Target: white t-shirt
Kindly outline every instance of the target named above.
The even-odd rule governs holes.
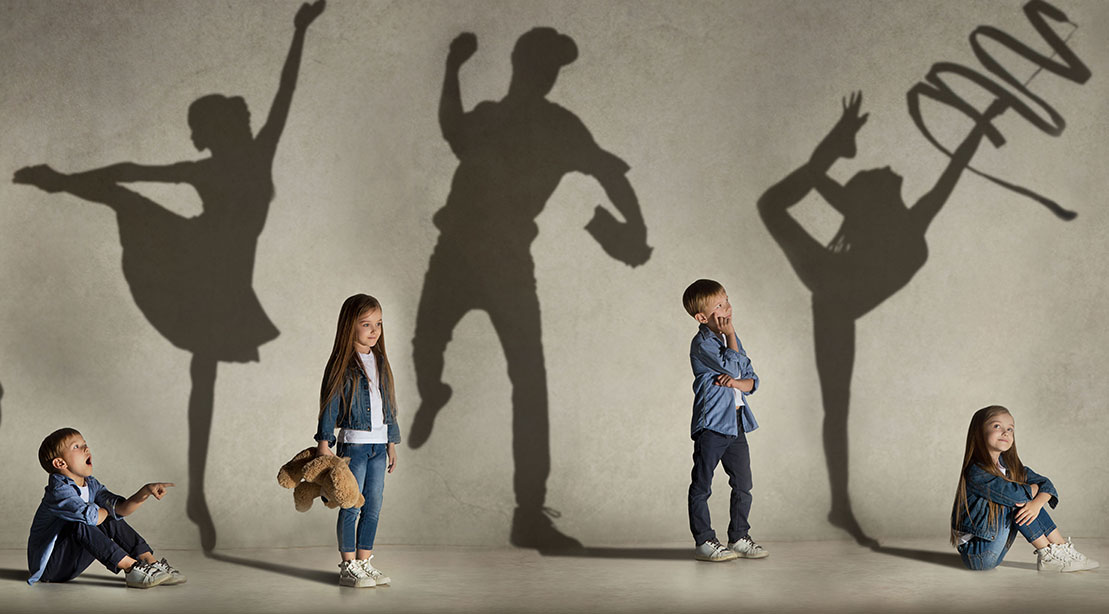
[[[80,498],[86,502],[89,502],[89,494],[90,492],[87,483],[83,486],[78,486],[80,493]]]
[[[371,430],[340,429],[337,441],[351,444],[388,443],[388,434],[384,421],[384,415],[383,402],[380,390],[378,370],[375,357],[372,350],[369,354],[357,354],[361,360],[367,378],[370,395],[371,425]]]

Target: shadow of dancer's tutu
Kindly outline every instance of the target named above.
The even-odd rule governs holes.
[[[252,287],[255,250],[273,196],[272,161],[289,111],[299,69],[306,29],[324,10],[324,0],[314,3],[301,6],[295,17],[295,33],[268,119],[255,137],[251,131],[249,110],[243,98],[211,94],[198,99],[189,106],[188,121],[196,148],[212,152],[209,158],[161,166],[121,163],[80,173],[64,174],[44,165],[22,168],[14,174],[14,182],[32,185],[51,193],[64,192],[111,207],[117,215],[122,249],[122,268],[136,304],[154,328],[175,346],[192,353],[189,410],[189,470],[188,515],[198,526],[204,551],[214,549],[217,535],[205,498],[204,480],[214,401],[217,362],[249,362],[259,360],[258,347],[278,336],[279,332],[266,314]],[[190,219],[180,216],[120,184],[130,182],[184,183],[195,188],[204,206],[201,214]]]

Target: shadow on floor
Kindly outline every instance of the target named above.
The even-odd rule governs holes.
[[[29,573],[27,569],[20,569],[0,568],[0,580],[18,581],[26,583]]]
[[[126,588],[125,584],[122,580],[113,577],[89,575],[71,580],[63,584],[70,585],[107,586],[122,588]],[[29,575],[28,569],[22,569],[0,568],[0,581],[15,581],[25,584]],[[51,584],[48,581],[41,584]]]
[[[1010,568],[1027,570],[1032,571],[1037,571],[1037,566],[1033,563],[1025,563],[1011,562],[1005,561],[1007,562],[1002,562],[1000,566]]]
[[[308,569],[304,567],[287,565],[254,559],[243,558],[221,554],[217,552],[206,552],[205,554],[208,558],[219,561],[289,576],[299,579],[319,582],[330,585],[337,585],[337,572],[330,572],[319,570]]]
[[[603,547],[585,547],[580,549],[540,552],[544,556],[552,556],[586,558],[615,559],[642,559],[665,560],[693,560],[693,548],[625,548]]]
[[[880,544],[870,550],[880,554],[885,554],[932,564],[960,569],[966,569],[959,554],[952,552],[939,552],[928,550],[923,550],[882,546]]]

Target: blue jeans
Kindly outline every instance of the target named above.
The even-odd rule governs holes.
[[[972,570],[986,570],[996,568],[1002,561],[1018,532],[1029,542],[1052,532],[1056,527],[1046,510],[1041,510],[1036,519],[1027,525],[1017,525],[1015,521],[1016,508],[1008,508],[1002,507],[998,516],[1000,527],[996,537],[991,541],[976,537],[957,548],[965,565]]]
[[[340,444],[337,455],[351,458],[349,466],[365,499],[364,505],[360,508],[340,509],[337,525],[337,533],[340,552],[354,552],[358,549],[373,550],[383,496],[383,490],[387,465],[387,444]]]
[[[66,582],[78,576],[96,560],[100,562],[112,573],[119,573],[117,565],[126,555],[136,559],[143,553],[152,553],[152,549],[138,533],[124,520],[109,518],[99,525],[90,525],[79,522],[68,523],[58,536],[50,558],[41,577],[42,582]]]
[[[717,465],[722,464],[728,476],[731,489],[728,535],[729,542],[734,542],[748,535],[749,527],[748,518],[752,501],[752,482],[749,449],[745,433],[740,428],[737,436],[727,436],[708,429],[701,430],[694,441],[693,466],[691,473],[691,483],[688,493],[688,506],[690,529],[697,546],[711,539],[717,539],[711,525],[708,501],[710,496],[713,474]]]

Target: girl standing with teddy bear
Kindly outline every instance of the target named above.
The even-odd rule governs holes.
[[[382,499],[385,476],[396,468],[396,444],[400,442],[392,373],[386,352],[380,302],[372,296],[357,294],[346,299],[340,311],[332,352],[327,362],[322,379],[317,434],[317,454],[332,455],[331,444],[338,443],[337,455],[350,457],[350,468],[365,499],[364,506],[340,509],[337,525],[338,546],[341,556],[339,581],[342,586],[367,587],[390,584],[391,579],[371,564]],[[336,438],[335,427],[340,429]]]

